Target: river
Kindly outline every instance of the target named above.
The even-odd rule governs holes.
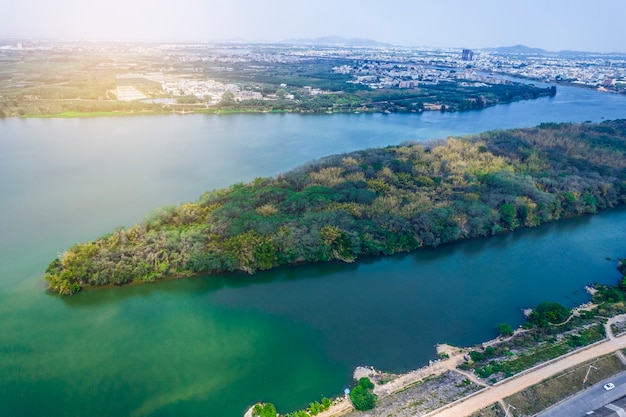
[[[618,277],[615,258],[626,257],[626,209],[618,209],[527,230],[390,257],[362,259],[352,264],[332,263],[280,269],[253,275],[233,274],[89,291],[64,299],[46,292],[42,276],[48,262],[73,243],[93,239],[121,225],[130,226],[156,207],[194,200],[204,191],[286,171],[318,157],[366,148],[559,121],[596,121],[626,117],[626,97],[560,86],[556,97],[497,106],[478,112],[457,113],[326,115],[268,114],[224,115],[181,115],[78,119],[0,119],[0,414],[19,416],[240,416],[251,403],[261,400],[274,402],[282,413],[301,408],[323,396],[339,395],[349,383],[353,367],[364,364],[399,372],[419,367],[435,357],[434,343],[472,344],[495,336],[497,323],[522,324],[521,309],[549,299],[570,306],[589,300],[581,287],[590,282],[614,283]]]

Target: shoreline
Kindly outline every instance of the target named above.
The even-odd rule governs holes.
[[[549,221],[533,227],[521,226],[515,229],[505,229],[488,236],[465,237],[453,241],[444,243],[435,247],[427,246],[423,246],[413,250],[404,252],[398,252],[390,254],[366,255],[356,256],[352,261],[347,261],[340,259],[332,259],[328,261],[305,262],[305,261],[289,264],[281,265],[262,271],[256,271],[251,273],[243,270],[225,271],[221,271],[216,273],[204,272],[192,272],[177,275],[173,274],[150,281],[146,281],[139,279],[134,279],[126,283],[119,284],[113,283],[109,283],[102,285],[83,285],[79,291],[71,294],[61,294],[51,289],[49,285],[44,289],[51,294],[57,294],[63,296],[72,295],[76,295],[84,291],[89,291],[100,290],[150,284],[155,284],[183,279],[191,279],[200,277],[223,276],[235,274],[247,274],[244,276],[254,276],[259,273],[284,268],[295,268],[306,265],[330,263],[333,262],[352,263],[361,261],[370,258],[382,259],[391,256],[404,255],[414,253],[421,250],[436,250],[447,245],[457,244],[474,240],[489,239],[495,236],[512,233],[518,230],[523,230],[550,225],[565,220],[574,219],[586,216],[594,216],[610,210],[615,210],[626,209],[626,204],[619,204],[615,206],[602,209],[598,209],[596,213],[584,213],[572,216],[565,216],[558,219]],[[583,288],[593,296],[593,289],[586,286]],[[525,317],[531,312],[523,311]],[[43,280],[48,284],[44,275]]]
[[[361,107],[350,109],[331,109],[327,108],[316,110],[288,109],[242,108],[214,107],[200,107],[192,108],[179,104],[182,109],[170,108],[166,109],[161,108],[138,110],[115,110],[91,111],[67,110],[62,112],[50,114],[35,113],[21,114],[9,114],[3,118],[40,118],[44,119],[57,118],[79,118],[102,117],[156,115],[179,114],[177,115],[196,114],[284,114],[288,113],[299,114],[312,114],[316,115],[329,114],[390,114],[394,113],[407,114],[420,114],[428,112],[459,113],[474,111],[480,111],[501,105],[524,101],[529,101],[553,96],[546,93],[534,97],[500,101],[481,108],[458,109],[451,107],[452,103],[425,103],[424,109],[412,110],[404,110],[400,109],[390,110],[382,108],[367,108],[365,104]]]
[[[609,327],[616,322],[626,320],[626,314],[616,314],[606,319],[604,326],[607,330],[606,336],[601,340],[578,348],[556,357],[540,362],[533,366],[492,384],[488,384],[481,380],[474,372],[464,371],[457,367],[461,364],[466,362],[470,351],[480,349],[506,342],[518,335],[530,331],[519,326],[512,335],[506,337],[498,336],[475,345],[462,347],[441,343],[435,345],[435,350],[441,358],[433,361],[419,368],[400,374],[393,374],[377,369],[373,366],[357,366],[353,372],[352,377],[355,382],[364,377],[369,378],[374,384],[373,392],[377,395],[379,400],[395,395],[449,372],[457,373],[479,386],[477,390],[420,415],[434,416],[453,408],[493,388],[497,388],[513,383],[518,379],[527,377],[534,372],[560,363],[567,358],[579,356],[584,353],[606,345],[612,341],[626,344],[625,331],[615,335]],[[329,409],[319,414],[320,417],[342,417],[356,410],[347,395],[333,398],[333,403]],[[570,315],[563,323],[554,324],[561,327],[575,317],[579,316],[581,311],[590,311],[600,307],[590,301],[572,308]],[[592,295],[597,291],[593,288],[585,285],[585,291]],[[244,417],[252,417],[251,411],[254,404],[247,412]],[[526,388],[522,387],[519,392]]]

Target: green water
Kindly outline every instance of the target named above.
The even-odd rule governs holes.
[[[590,282],[616,282],[615,258],[625,257],[626,211],[622,209],[487,239],[449,245],[435,250],[382,258],[366,258],[352,264],[336,263],[286,268],[251,276],[240,274],[164,282],[158,284],[94,290],[66,299],[45,293],[42,272],[55,255],[76,242],[94,238],[120,225],[131,225],[154,207],[194,200],[202,191],[277,173],[326,154],[496,128],[533,125],[543,121],[579,121],[621,117],[626,101],[623,97],[562,88],[556,98],[497,107],[480,113],[409,115],[342,115],[305,117],[300,115],[164,116],[113,119],[0,120],[0,416],[240,416],[251,403],[261,400],[274,402],[283,413],[306,405],[310,402],[341,393],[357,364],[398,371],[419,367],[435,357],[434,343],[443,342],[465,345],[493,337],[499,322],[521,324],[521,309],[549,299],[572,306],[588,299],[581,287]]]
[[[341,393],[354,366],[369,364],[398,371],[420,366],[435,357],[434,343],[472,344],[495,336],[497,323],[521,324],[521,309],[547,299],[573,306],[588,299],[581,287],[590,281],[615,282],[618,277],[613,259],[623,255],[626,232],[626,210],[622,209],[489,239],[454,244],[435,250],[358,262],[303,266],[267,272],[252,278],[243,274],[220,277],[205,277],[145,285],[91,291],[65,299],[43,293],[37,280],[32,287],[2,295],[0,370],[2,376],[1,407],[12,415],[105,416],[227,416],[241,415],[247,405],[260,400],[274,401],[284,411],[302,407],[321,396]]]

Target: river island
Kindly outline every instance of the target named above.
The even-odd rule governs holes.
[[[462,239],[488,236],[522,227],[532,227],[561,218],[593,213],[605,208],[623,205],[626,201],[626,120],[616,120],[599,123],[565,124],[546,123],[533,128],[486,132],[482,134],[421,144],[410,143],[331,156],[272,178],[262,178],[205,193],[195,202],[155,210],[139,223],[128,228],[120,228],[92,242],[75,245],[52,262],[45,273],[52,291],[68,296],[87,287],[136,283],[240,270],[250,273],[282,266],[336,260],[350,262],[363,255],[386,255],[440,245]]]

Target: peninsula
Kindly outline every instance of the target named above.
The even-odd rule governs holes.
[[[626,203],[626,119],[592,124],[543,124],[535,128],[488,132],[470,137],[448,139],[425,144],[413,143],[332,156],[273,178],[258,178],[251,182],[205,193],[196,202],[157,209],[131,228],[120,228],[94,241],[75,245],[52,262],[45,273],[51,291],[66,295],[76,293],[85,287],[155,281],[160,279],[240,270],[251,273],[280,266],[335,260],[352,261],[362,255],[385,255],[439,245],[461,239],[486,236],[522,227],[531,227],[561,218],[586,214]]]

